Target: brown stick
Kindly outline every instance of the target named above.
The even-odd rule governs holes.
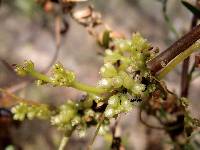
[[[187,97],[188,95],[189,85],[188,74],[190,59],[190,57],[187,57],[183,62],[182,66],[181,81],[181,97]]]
[[[188,73],[190,60],[190,57],[186,58],[183,62],[182,68],[181,81],[181,96],[183,97],[187,97],[188,95],[189,87],[189,83],[190,81],[188,77]],[[192,22],[191,24],[191,28],[195,27],[197,23],[197,19],[198,20],[196,16],[193,16]]]
[[[162,63],[167,64],[178,55],[182,52],[186,50],[188,48],[199,39],[200,39],[200,25],[198,25],[191,30],[191,31],[186,34],[181,38],[173,44],[171,46],[156,57],[148,62],[147,65],[147,66],[152,72],[152,74],[154,74],[159,71],[164,67]]]
[[[183,62],[182,66],[181,81],[181,97],[188,97],[188,93],[190,85],[190,80],[188,76],[189,65],[190,61],[190,57],[186,58]],[[191,22],[191,27],[190,27],[191,29],[195,27],[196,26],[198,21],[198,17],[195,15],[194,14]],[[197,7],[200,7],[199,4],[200,1],[197,0],[196,3]]]

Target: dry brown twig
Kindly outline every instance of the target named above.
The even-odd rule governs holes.
[[[190,79],[191,75],[194,70],[193,66],[192,69],[189,74],[189,71],[188,73],[190,61],[190,57],[189,57],[187,58],[183,61],[182,67],[181,80],[181,96],[183,97],[187,97],[188,95],[188,93],[190,85],[190,81],[191,81]],[[197,24],[198,20],[198,17],[195,15],[193,15],[191,23],[191,25],[190,29],[194,28]],[[197,0],[196,1],[196,6],[200,8],[200,2]]]
[[[184,51],[188,48],[198,40],[200,39],[200,25],[198,25],[191,30],[191,31],[186,34],[181,38],[174,43],[168,48],[157,56],[151,60],[147,63],[148,68],[152,71],[152,74],[156,74],[158,72],[163,68],[173,59],[178,55]]]

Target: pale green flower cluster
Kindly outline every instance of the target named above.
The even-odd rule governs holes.
[[[32,61],[28,60],[24,61],[24,64],[22,65],[16,65],[16,67],[15,71],[16,71],[18,75],[23,76],[25,76],[34,70],[34,63]]]
[[[60,106],[57,114],[51,117],[51,123],[52,125],[56,125],[58,128],[59,129],[64,129],[68,131],[70,131],[74,129],[72,128],[81,122],[81,119],[79,115],[77,115],[77,110],[79,110],[75,107],[77,107],[76,104],[71,101],[69,101],[65,104]]]
[[[26,117],[31,120],[34,118],[43,119],[47,119],[51,116],[51,112],[48,107],[48,106],[44,104],[38,105],[29,105],[26,103],[22,102],[20,103],[14,107],[11,109],[13,110],[11,110],[14,115],[14,119],[17,120],[21,120],[21,121],[25,119]]]
[[[84,136],[87,128],[91,124],[97,124],[100,118],[101,113],[96,112],[89,107],[85,105],[85,101],[75,102],[68,100],[66,104],[60,106],[57,113],[51,117],[51,121],[52,125],[54,125],[58,127],[58,129],[65,130],[65,132],[71,132],[71,131],[76,129],[78,133],[80,136]],[[104,128],[100,130],[106,129],[104,130],[108,129],[105,126],[108,121],[104,121],[103,126],[104,124]]]
[[[146,61],[150,59],[151,53],[148,49],[150,48],[150,44],[140,36],[141,35],[137,33],[133,35],[132,41],[130,40],[124,40],[120,39],[116,40],[115,44],[116,48],[113,50],[106,50],[105,54],[104,63],[100,70],[100,75],[101,73],[102,78],[99,82],[98,85],[103,88],[110,89],[124,87],[132,91],[134,94],[139,95],[145,89],[145,85],[141,84],[141,79],[142,77],[146,77],[150,74],[149,73],[146,67]]]
[[[150,73],[146,66],[146,62],[154,56],[154,52],[150,51],[151,45],[137,33],[133,35],[132,40],[117,39],[114,43],[114,49],[108,49],[105,51],[104,64],[100,69],[101,79],[98,81],[98,85],[94,87],[76,81],[75,75],[72,71],[67,70],[60,64],[54,64],[52,71],[53,75],[49,77],[34,70],[34,66],[31,61],[27,61],[21,66],[17,66],[16,71],[23,76],[28,74],[38,79],[39,79],[39,84],[49,83],[55,86],[61,86],[72,87],[87,92],[87,96],[81,101],[77,102],[68,100],[65,104],[61,105],[56,111],[50,111],[46,105],[36,106],[30,106],[25,103],[21,103],[14,107],[13,107],[12,111],[14,114],[14,119],[19,120],[23,120],[27,117],[28,119],[37,118],[49,118],[52,125],[54,125],[60,129],[67,131],[69,133],[74,130],[77,130],[81,136],[85,133],[87,127],[98,124],[102,115],[105,117],[100,130],[102,134],[108,130],[109,118],[116,117],[121,113],[125,113],[130,111],[134,107],[132,100],[137,99],[143,99],[143,97],[154,91],[156,88],[155,84],[150,81]]]
[[[75,76],[74,72],[67,70],[62,66],[64,65],[62,65],[58,63],[59,64],[55,64],[53,67],[53,77],[49,78],[51,79],[53,85],[58,86],[71,86],[75,80]]]
[[[58,63],[54,65],[53,64],[52,72],[52,76],[50,77],[47,78],[49,79],[43,78],[39,78],[38,82],[37,80],[37,85],[42,85],[48,83],[52,84],[54,86],[68,86],[66,87],[72,86],[72,85],[75,80],[75,76],[74,72],[70,71],[65,69],[63,65],[59,63]]]
[[[154,86],[150,84],[146,86],[143,82],[143,79],[147,79],[150,75],[150,74],[146,66],[146,62],[153,56],[149,50],[151,47],[149,43],[144,39],[143,39],[139,33],[135,33],[137,34],[133,34],[132,40],[119,39],[115,41],[115,50],[109,50],[109,49],[105,51],[104,64],[100,69],[100,74],[103,78],[98,82],[98,86],[104,88],[108,90],[112,90],[126,89],[128,93],[119,93],[109,98],[107,107],[105,111],[105,116],[110,118],[119,114],[122,112],[127,112],[131,110],[134,104],[130,101],[130,97],[135,98],[141,98],[150,91],[152,92],[155,90]]]
[[[18,75],[23,76],[29,75],[38,79],[37,84],[40,85],[44,84],[49,83],[55,86],[72,86],[72,85],[75,80],[75,76],[74,72],[67,70],[59,63],[58,63],[53,66],[52,73],[53,74],[52,77],[49,77],[43,74],[38,72],[35,70],[33,62],[29,60],[28,62],[27,60],[21,65],[17,65],[15,69]]]
[[[73,130],[76,129],[78,132],[80,136],[84,136],[87,128],[90,124],[97,124],[100,118],[101,114],[101,113],[96,112],[89,107],[86,103],[88,100],[85,101],[75,102],[68,100],[66,104],[61,105],[57,110],[51,111],[48,107],[48,106],[43,104],[39,105],[30,105],[24,102],[19,103],[19,104],[12,108],[12,110],[11,110],[14,115],[13,119],[22,121],[27,118],[31,120],[35,118],[42,119],[50,119],[51,124],[56,126],[58,129],[63,130],[67,133],[69,133]],[[105,133],[106,130],[107,132],[108,127],[106,127],[108,124],[108,120],[103,121],[103,126],[101,129],[101,133]]]
[[[127,95],[123,94],[117,94],[109,98],[108,103],[108,105],[105,111],[105,116],[109,118],[110,118],[123,112],[127,112],[131,110],[133,107],[133,105],[128,98]]]

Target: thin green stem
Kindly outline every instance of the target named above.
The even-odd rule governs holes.
[[[64,135],[59,146],[58,150],[64,150],[65,147],[68,142],[69,138],[68,136]]]
[[[49,83],[51,83],[52,82],[50,78],[46,75],[43,74],[36,71],[33,71],[28,73],[33,77],[46,82]]]
[[[82,83],[81,83],[77,81],[75,81],[72,86],[73,87],[79,90],[84,91],[90,93],[97,94],[97,95],[105,93],[107,91],[104,89],[92,86]]]
[[[198,41],[193,44],[193,45],[183,52],[181,53],[170,62],[158,75],[158,77],[157,75],[158,79],[161,79],[162,78],[167,74],[173,69],[182,61],[192,54],[193,52],[197,51],[200,47],[200,40],[198,40]]]
[[[107,91],[104,89],[92,86],[82,83],[81,83],[77,81],[76,81],[70,86],[72,87],[78,89],[76,90],[84,91],[90,93],[97,94],[97,95],[105,93]],[[36,71],[33,71],[29,73],[31,76],[40,80],[44,81],[48,83],[52,83],[52,81],[48,76],[43,74]]]
[[[97,128],[91,142],[88,147],[88,150],[92,150],[92,146],[97,136],[101,126],[104,120],[104,114],[102,114],[100,120],[99,124],[98,122]]]
[[[167,6],[168,0],[163,0],[161,1],[162,3],[162,10],[163,16],[169,28],[175,36],[177,39],[179,36],[179,35],[174,26],[171,19],[170,18],[167,13]]]
[[[179,35],[174,26],[173,25],[172,21],[171,20],[167,14],[164,14],[165,21],[166,21],[168,26],[173,33],[176,37],[177,39],[179,36]]]

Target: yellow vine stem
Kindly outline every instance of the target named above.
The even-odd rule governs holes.
[[[78,81],[74,81],[74,82],[70,87],[74,88],[78,90],[86,92],[95,94],[99,95],[104,93],[108,91],[102,88],[97,87],[85,84],[86,83],[82,83]],[[31,76],[36,78],[37,79],[44,81],[48,83],[52,83],[52,81],[48,76],[38,72],[36,71],[32,71],[34,72],[29,72],[29,73]]]
[[[93,93],[98,95],[101,94],[105,93],[107,90],[102,88],[95,87],[79,82],[75,81],[72,85],[72,87],[76,88],[76,89],[90,93]]]
[[[175,65],[177,65],[189,56],[194,52],[200,49],[200,40],[197,41],[191,46],[186,50],[185,51],[181,53],[177,56],[163,69],[157,76],[158,79],[161,79],[173,69],[177,66]]]

